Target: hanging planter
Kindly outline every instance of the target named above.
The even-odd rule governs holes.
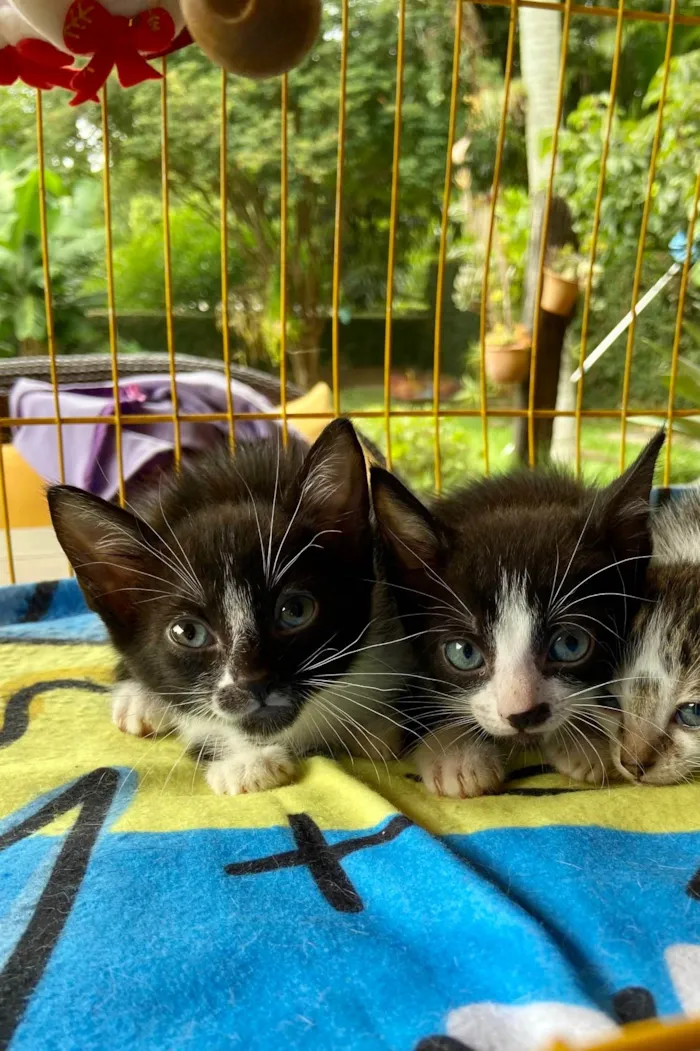
[[[531,350],[531,335],[523,325],[516,325],[511,330],[502,325],[497,325],[486,336],[485,370],[489,381],[498,384],[515,384],[523,382],[529,374]]]
[[[568,318],[574,309],[582,282],[585,281],[588,264],[587,260],[577,254],[571,244],[550,250],[547,259],[547,265],[544,272],[540,307],[549,313]]]
[[[571,280],[545,268],[541,302],[542,309],[553,314],[564,317],[569,316],[576,302],[579,292],[578,280]]]

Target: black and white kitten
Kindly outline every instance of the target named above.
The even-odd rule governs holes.
[[[622,777],[645,784],[671,784],[689,780],[700,770],[700,492],[691,489],[652,516],[653,555],[647,581],[647,602],[641,608],[632,627],[624,660],[619,672],[618,700],[621,710],[620,734],[614,753]]]
[[[631,467],[606,489],[588,488],[563,473],[520,472],[476,482],[426,508],[396,478],[378,467],[371,470],[374,507],[385,548],[387,578],[415,649],[419,670],[406,710],[425,735],[414,756],[427,789],[439,795],[466,797],[496,791],[502,783],[506,760],[517,747],[538,746],[548,762],[573,777],[602,783],[608,772],[609,754],[600,747],[617,727],[615,713],[597,704],[614,674],[621,647],[639,605],[650,552],[648,500],[657,456],[665,437],[658,433]]]
[[[275,441],[241,444],[233,458],[226,452],[208,453],[171,475],[142,502],[136,515],[75,488],[56,485],[48,494],[54,527],[91,608],[100,615],[123,662],[122,680],[113,691],[113,719],[122,730],[139,736],[174,729],[207,764],[206,778],[214,792],[233,794],[261,790],[288,782],[293,776],[295,758],[322,745],[380,758],[392,754],[391,738],[397,724],[391,708],[392,688],[368,690],[368,672],[398,667],[401,648],[374,581],[374,547],[365,456],[350,422],[339,419],[328,426],[307,454],[299,442],[291,440],[285,450]]]

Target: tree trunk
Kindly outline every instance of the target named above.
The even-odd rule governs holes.
[[[561,15],[559,11],[541,10],[531,7],[520,7],[518,12],[521,71],[527,98],[526,125],[526,141],[529,189],[531,196],[541,189],[548,179],[551,161],[549,151],[543,155],[542,146],[543,137],[553,132],[556,116],[559,72],[561,52]]]
[[[522,322],[529,331],[534,333],[536,311],[539,311],[537,330],[537,361],[533,405],[535,409],[555,409],[565,335],[574,313],[565,318],[545,311],[536,302],[538,285],[542,228],[545,218],[546,194],[542,191],[531,199],[532,224],[530,233],[524,287]],[[578,250],[578,240],[573,230],[570,210],[563,199],[553,196],[547,228],[547,249],[570,244]],[[535,418],[534,431],[536,464],[551,456],[553,417]],[[515,420],[515,445],[520,461],[527,464],[529,457],[528,420],[522,417]],[[529,376],[519,389],[519,407],[528,407],[530,380]]]
[[[526,123],[526,140],[529,188],[532,220],[523,314],[523,321],[532,329],[535,313],[539,308],[535,301],[538,284],[543,195],[551,170],[551,151],[543,149],[543,142],[555,131],[562,38],[561,12],[522,6],[518,11],[521,70],[527,98]],[[535,396],[535,408],[553,408],[557,400],[557,391],[565,331],[570,319],[562,319],[540,312],[538,339],[539,346]],[[574,240],[567,207],[554,196],[549,223],[548,245],[559,245]],[[538,459],[552,451],[553,420],[549,418],[535,420],[536,452]],[[517,420],[516,425],[516,445],[522,461],[527,459],[527,420]],[[521,404],[527,405],[528,384],[524,384],[520,394]]]
[[[306,318],[302,323],[297,346],[289,349],[288,353],[291,369],[295,384],[305,390],[309,390],[320,378],[320,343],[324,323],[322,318]]]
[[[552,460],[566,464],[572,464],[575,459],[575,432],[576,426],[574,417],[564,416],[554,418],[550,453]],[[571,339],[568,335],[564,343],[559,381],[556,400],[556,410],[561,411],[570,411],[575,409],[577,389],[576,385],[571,382],[570,377],[573,370],[572,357],[570,350]]]

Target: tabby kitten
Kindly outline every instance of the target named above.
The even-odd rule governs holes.
[[[615,757],[621,776],[646,784],[671,784],[689,779],[700,767],[700,493],[689,492],[680,499],[665,506],[652,519],[653,557],[647,585],[648,602],[642,606],[633,625],[625,660],[620,670],[619,701],[622,711],[622,725]]]
[[[602,746],[616,727],[616,715],[607,709],[605,687],[614,675],[623,642],[639,603],[649,556],[648,501],[657,456],[665,437],[660,431],[623,476],[604,489],[588,488],[562,473],[519,472],[475,482],[427,508],[387,471],[372,469],[373,503],[386,552],[387,575],[420,666],[406,710],[424,736],[414,756],[427,789],[440,796],[467,797],[496,791],[503,781],[505,763],[515,748],[537,746],[547,761],[576,779],[603,782],[611,762]]]
[[[293,777],[295,758],[321,745],[382,757],[392,751],[389,741],[396,728],[390,705],[393,689],[367,690],[367,673],[394,667],[401,656],[374,581],[368,481],[363,452],[349,420],[337,420],[327,427],[306,456],[302,444],[291,439],[285,451],[276,440],[241,445],[233,458],[224,452],[207,453],[168,478],[131,513],[68,485],[52,487],[48,495],[54,527],[91,608],[100,615],[123,662],[122,679],[113,692],[113,720],[123,731],[138,735],[174,729],[206,765],[206,780],[216,793],[253,792],[285,783]]]

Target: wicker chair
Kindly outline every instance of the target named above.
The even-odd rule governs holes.
[[[111,380],[111,358],[105,354],[74,354],[56,356],[57,371],[60,384],[99,383]],[[47,356],[27,356],[0,361],[0,416],[8,416],[8,394],[15,380],[21,377],[50,380],[50,362]],[[119,378],[148,373],[167,373],[169,369],[169,356],[162,352],[134,353],[124,354],[119,357]],[[245,366],[231,365],[230,372],[231,378],[245,383],[277,404],[280,399],[280,383],[278,377]],[[176,369],[178,373],[189,373],[205,369],[225,374],[224,362],[185,354],[177,354]],[[287,396],[294,399],[302,394],[301,390],[292,384],[287,383]]]

